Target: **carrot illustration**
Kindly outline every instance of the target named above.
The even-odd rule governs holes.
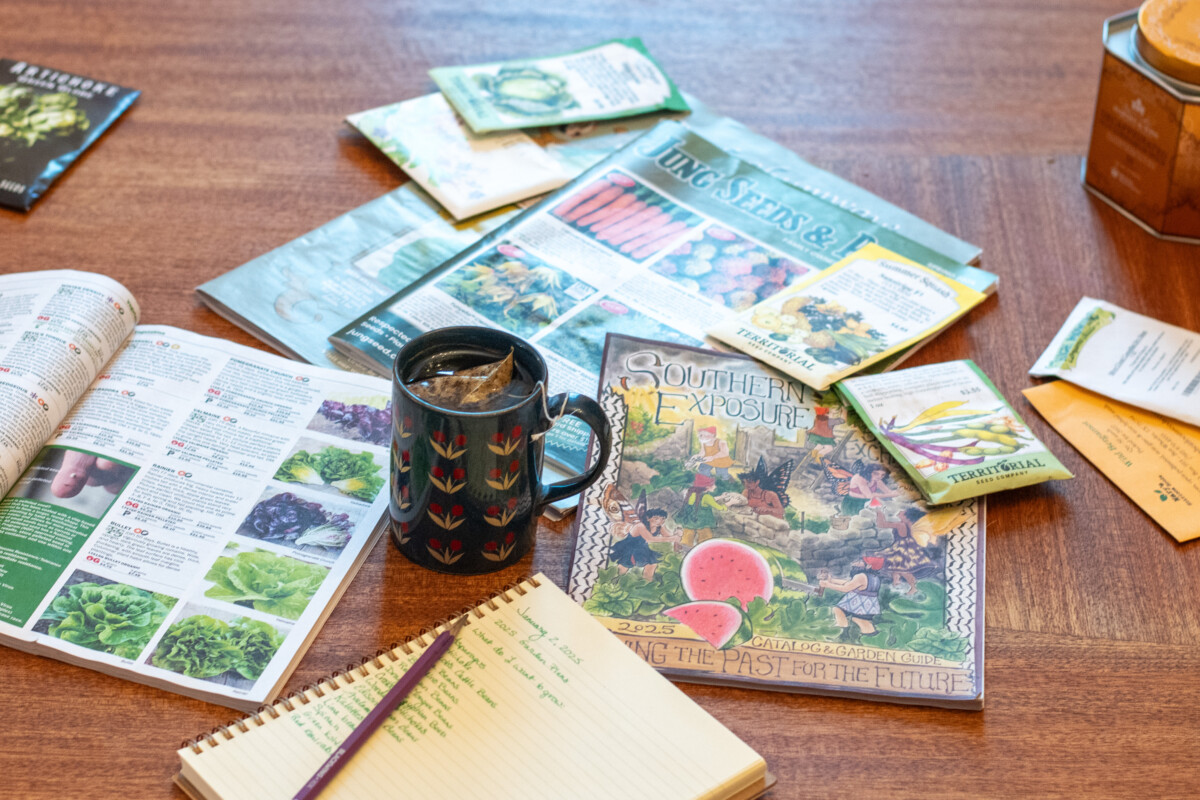
[[[632,203],[637,198],[633,193],[623,192],[620,196],[600,209],[580,218],[577,224],[581,227],[590,225],[601,221],[609,217],[616,211]]]
[[[597,240],[612,242],[615,237],[622,236],[628,231],[650,219],[663,213],[657,205],[647,205],[644,209],[607,229],[597,236]]]
[[[622,250],[627,252],[648,244],[664,235],[670,235],[687,227],[687,222],[670,219],[663,220],[663,225],[648,230],[624,243]]]
[[[604,179],[600,179],[581,190],[575,195],[569,198],[554,208],[553,213],[557,215],[561,216],[569,212],[579,204],[601,191],[612,186],[610,182]]]
[[[689,227],[686,222],[674,222],[667,225],[656,234],[652,232],[622,246],[622,252],[631,252],[634,258],[640,259],[645,258],[657,251],[664,243]],[[626,250],[627,246],[630,250]]]
[[[613,186],[602,191],[561,217],[567,221],[574,222],[607,205],[625,192],[620,186]]]
[[[614,245],[622,245],[644,234],[662,227],[671,222],[671,215],[659,208],[656,214],[648,217],[639,224],[635,225],[612,237],[608,241]]]
[[[611,215],[591,225],[590,230],[594,233],[606,230],[611,227],[646,208],[645,201],[635,200],[622,208],[616,211]]]

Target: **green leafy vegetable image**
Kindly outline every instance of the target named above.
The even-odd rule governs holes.
[[[90,123],[85,112],[77,107],[77,98],[65,92],[42,94],[22,85],[12,84],[0,87],[0,139],[23,142],[29,147],[50,136],[64,137],[89,128]]]
[[[322,478],[329,482],[351,478],[374,473],[380,471],[380,466],[375,463],[371,454],[364,452],[356,454],[344,449],[333,447],[326,447],[316,457],[317,468]]]
[[[591,597],[586,600],[583,605],[584,609],[593,614],[602,616],[625,617],[631,616],[636,604],[627,591],[614,584],[597,582]]]
[[[42,618],[56,621],[48,630],[49,635],[91,649],[125,658],[136,658],[148,643],[174,603],[174,599],[122,584],[100,585],[92,581],[70,585],[67,594],[56,597]]]
[[[772,636],[813,641],[825,640],[838,632],[831,610],[810,601],[810,596],[802,592],[778,588],[768,604],[760,597],[753,599],[747,609],[756,635]]]
[[[943,628],[920,628],[908,643],[908,649],[929,654],[953,662],[961,662],[965,658],[968,641],[966,637]]]
[[[884,645],[893,649],[915,649],[909,646],[921,629],[941,629],[944,624],[946,600],[944,588],[935,581],[918,581],[919,592],[912,596],[893,597],[887,601],[877,622],[879,629],[888,631]]]
[[[673,551],[664,551],[654,546],[661,558],[659,571],[654,581],[648,582],[632,571],[619,576],[616,566],[605,567],[599,571],[593,595],[584,604],[584,608],[590,612],[601,616],[632,617],[647,619],[659,618],[664,610],[687,603],[690,599],[683,589],[679,575],[681,557]]]
[[[285,636],[267,623],[240,616],[231,623],[230,630],[242,655],[240,662],[235,667],[236,671],[245,678],[255,680],[260,676],[284,640]]]
[[[218,557],[204,578],[215,584],[204,593],[206,597],[255,608],[256,610],[294,620],[300,616],[328,573],[328,568],[262,550]]]
[[[242,662],[242,651],[234,640],[234,633],[226,622],[204,615],[194,615],[172,625],[160,641],[152,658],[152,663],[156,666],[191,677],[200,678],[213,678],[235,668]]]
[[[377,475],[370,475],[334,481],[331,484],[345,494],[361,499],[370,501],[374,499],[383,484],[383,479]]]
[[[306,451],[301,450],[283,462],[278,469],[274,477],[280,481],[321,485],[325,483],[316,467],[316,461],[312,455]]]
[[[300,450],[281,464],[274,477],[279,481],[317,485],[331,485],[342,493],[368,502],[373,500],[383,486],[384,480],[378,473],[383,469],[369,452],[353,453],[342,448],[329,446],[322,449],[314,455],[305,450]]]
[[[514,115],[525,116],[539,116],[578,107],[578,103],[567,90],[567,82],[564,78],[551,74],[532,66],[503,66],[495,76],[481,74],[474,76],[475,82],[496,107]]]
[[[255,680],[260,677],[286,636],[267,623],[243,617],[235,618],[231,624],[200,613],[174,623],[160,641],[151,660],[155,666],[192,677],[210,679],[234,672],[249,680]]]

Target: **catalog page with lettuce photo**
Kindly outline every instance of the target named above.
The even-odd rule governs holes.
[[[391,426],[387,381],[305,365],[167,326],[138,326],[139,304],[120,284],[99,275],[57,270],[0,277],[0,439],[0,643],[235,708],[251,710],[275,696],[381,532]]]

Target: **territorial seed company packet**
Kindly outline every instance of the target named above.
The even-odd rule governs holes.
[[[674,84],[647,51],[639,38],[615,39],[599,45],[558,56],[460,67],[433,68],[429,73],[451,104],[476,133],[620,118],[659,110],[688,111],[689,107]]]
[[[80,154],[90,146],[139,96],[139,91],[22,61],[0,59],[0,205],[27,211],[44,192]]]
[[[886,373],[849,378],[834,387],[913,480],[928,501],[937,504],[953,502],[985,494],[1073,476],[1028,429],[1023,420],[978,367],[970,360],[959,360]]]
[[[777,368],[817,390],[824,391],[834,383],[935,335],[986,298],[984,294],[943,274],[908,259],[877,244],[868,244],[835,264],[800,281],[707,331],[710,335]]]

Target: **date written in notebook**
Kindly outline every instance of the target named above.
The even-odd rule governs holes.
[[[461,798],[624,798],[746,800],[762,795],[772,782],[761,757],[613,637],[542,574],[479,605],[447,654],[321,794],[323,800],[375,797]],[[381,656],[349,675],[342,675],[239,726],[179,751],[182,764],[177,781],[191,796],[205,800],[290,799],[439,633],[440,629]]]

